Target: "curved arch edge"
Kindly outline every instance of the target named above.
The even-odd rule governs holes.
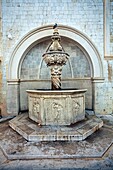
[[[21,59],[26,50],[36,41],[40,41],[42,38],[46,37],[51,36],[53,32],[52,25],[46,25],[48,26],[43,26],[35,29],[31,31],[22,38],[18,43],[14,49],[10,58],[8,72],[8,79],[13,80],[11,79],[16,79],[20,78],[18,76],[19,68],[21,61]],[[60,35],[71,39],[77,42],[78,43],[85,49],[89,56],[92,62],[93,68],[94,77],[103,77],[103,66],[102,62],[101,57],[97,49],[93,43],[87,36],[76,29],[68,26],[60,25],[58,26]]]

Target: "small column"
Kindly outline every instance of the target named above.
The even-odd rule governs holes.
[[[51,68],[51,87],[53,90],[57,89],[61,89],[61,77],[62,67],[60,66],[55,66]]]
[[[15,116],[19,114],[20,105],[20,101],[19,97],[21,96],[19,96],[20,92],[19,93],[20,89],[19,85],[20,86],[19,80],[10,80],[12,81],[8,80],[8,85],[7,100],[7,113],[12,115]]]

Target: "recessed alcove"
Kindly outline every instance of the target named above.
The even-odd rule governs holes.
[[[16,115],[20,112],[28,109],[27,97],[26,90],[31,89],[50,89],[51,87],[50,78],[50,74],[49,70],[46,66],[42,59],[42,55],[45,51],[49,42],[49,38],[51,37],[52,33],[52,25],[47,25],[49,26],[44,26],[37,29],[32,30],[21,39],[18,43],[14,49],[10,58],[8,69],[8,76],[7,107],[7,112],[12,115]],[[102,63],[101,58],[95,46],[86,35],[85,35],[78,30],[74,29],[70,27],[59,25],[59,32],[61,36],[63,48],[69,52],[70,58],[66,65],[62,71],[62,88],[80,88],[87,89],[86,98],[85,103],[86,109],[95,110],[95,92],[96,84],[91,82],[103,82],[103,67]],[[13,108],[11,107],[12,103],[14,106]],[[13,95],[15,92],[15,96]]]
[[[87,53],[82,48],[82,46],[80,49],[80,45],[72,40],[68,38],[64,38],[63,36],[62,41],[62,43],[65,50],[69,52],[70,57],[68,62],[66,63],[66,67],[63,67],[62,75],[63,79],[82,78],[86,77],[90,77],[92,76],[92,72],[91,61],[89,61],[89,57]],[[24,58],[23,62],[22,62],[20,74],[20,79],[24,80],[45,79],[50,79],[50,72],[46,65],[42,60],[42,55],[47,48],[48,44],[50,41],[51,40],[47,40],[40,43],[38,43],[28,52]]]
[[[63,48],[69,53],[70,57],[64,68],[63,66],[62,75],[62,88],[86,88],[89,90],[86,94],[86,99],[87,97],[86,104],[86,108],[92,109],[92,89],[91,82],[90,78],[92,77],[92,64],[86,51],[76,42],[68,38],[64,37],[62,37],[61,43],[63,44]],[[32,89],[49,88],[50,90],[50,80],[51,76],[50,75],[50,71],[43,60],[42,59],[42,55],[46,50],[50,41],[50,37],[49,40],[42,40],[41,42],[34,45],[23,58],[23,60],[21,64],[20,75],[20,108],[22,111],[28,109],[27,98],[26,90],[28,89]]]

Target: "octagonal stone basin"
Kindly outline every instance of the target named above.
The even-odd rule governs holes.
[[[66,89],[62,90],[27,90],[28,95],[29,111],[29,118],[41,125],[70,125],[82,120],[84,120],[85,116],[85,91],[86,93],[87,89],[79,89],[81,90],[75,89]]]

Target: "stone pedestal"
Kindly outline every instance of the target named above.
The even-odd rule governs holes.
[[[86,89],[82,89],[80,90],[52,90],[27,90],[29,103],[29,118],[41,125],[68,125],[73,124],[79,121],[84,120],[85,116],[85,95]]]
[[[95,116],[90,116],[84,119],[84,120],[74,124],[73,126],[65,126],[61,125],[57,126],[48,126],[50,125],[44,126],[38,126],[37,123],[33,122],[30,118],[29,120],[28,113],[24,113],[19,115],[13,119],[9,121],[9,126],[21,135],[28,141],[36,142],[45,141],[72,141],[81,141],[85,139],[97,130],[101,128],[103,125],[103,121],[99,118]],[[74,143],[69,143],[73,146]],[[67,145],[66,143],[66,147],[68,147]]]

